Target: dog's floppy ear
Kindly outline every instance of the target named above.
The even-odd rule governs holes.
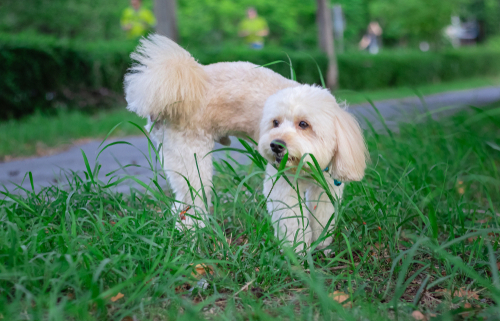
[[[369,157],[360,126],[354,117],[345,110],[340,110],[340,112],[336,115],[334,127],[336,132],[336,149],[332,161],[332,173],[337,180],[344,181],[360,181],[363,177],[367,159]]]

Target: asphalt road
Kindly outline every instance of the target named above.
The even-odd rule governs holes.
[[[100,141],[93,141],[88,143],[72,147],[58,154],[49,156],[32,158],[0,163],[0,190],[7,190],[11,192],[22,193],[18,186],[28,189],[32,189],[27,173],[31,171],[36,191],[45,186],[56,184],[65,185],[67,175],[73,171],[82,174],[86,169],[81,150],[85,153],[93,170],[99,150]],[[428,96],[423,99],[413,98],[379,101],[375,104],[389,126],[394,126],[397,121],[413,120],[427,110],[435,113],[436,117],[441,112],[449,113],[470,105],[481,106],[500,100],[500,87],[488,87],[476,89],[444,93]],[[133,175],[144,182],[148,182],[153,173],[149,164],[147,155],[149,155],[146,137],[128,137],[119,139],[134,145],[117,144],[108,148],[98,156],[98,162],[102,165],[99,177],[102,181],[107,181],[105,174],[118,170],[115,174],[124,175]],[[376,128],[380,128],[381,124],[371,104],[351,105],[348,110],[356,115],[361,122],[370,121]],[[231,152],[231,157],[241,163],[250,161],[240,153]],[[138,187],[130,183],[125,182],[116,188],[119,192],[128,192],[131,186]],[[214,152],[215,159],[227,158],[226,152]],[[236,138],[232,138],[232,148],[243,148]],[[135,165],[126,168],[122,167],[128,164]],[[216,144],[216,149],[224,147]],[[446,108],[453,105],[452,109]],[[111,139],[108,143],[115,141]]]

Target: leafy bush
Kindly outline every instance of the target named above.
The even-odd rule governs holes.
[[[45,35],[51,35],[60,38],[75,38],[93,40],[126,38],[119,24],[121,11],[129,4],[129,0],[117,0],[113,1],[103,0],[30,0],[26,1],[10,0],[3,0],[0,4],[0,31],[12,33],[27,32],[34,32]],[[151,1],[147,4],[151,6]]]
[[[182,45],[199,47],[230,42],[243,43],[237,34],[238,24],[245,16],[247,7],[252,6],[257,8],[260,15],[267,19],[271,31],[267,42],[292,48],[316,48],[317,34],[315,21],[316,4],[314,0],[291,0],[274,2],[265,0],[242,0],[238,1],[224,0],[179,0],[177,4],[178,27]],[[126,34],[121,30],[119,21],[123,9],[129,5],[129,0],[120,0],[116,1],[102,0],[31,0],[29,5],[22,1],[14,0],[2,0],[0,7],[0,32],[16,33],[29,31],[61,38],[67,38],[92,41],[107,39],[124,39]],[[153,0],[144,0],[142,5],[153,10]]]
[[[0,34],[0,104],[5,107],[0,110],[0,118],[16,117],[30,113],[36,109],[48,109],[72,103],[82,107],[107,105],[111,98],[121,97],[123,76],[131,62],[129,56],[135,45],[135,42],[72,42],[37,36],[12,36]],[[342,89],[361,90],[400,86],[408,86],[481,76],[500,74],[500,50],[492,47],[473,48],[440,52],[396,52],[386,51],[376,56],[360,53],[338,55],[340,77],[339,82]],[[288,63],[273,64],[268,67],[285,76],[290,78],[289,57],[293,65],[298,82],[321,84],[318,68],[325,74],[327,66],[327,59],[321,52],[293,51],[270,47],[260,51],[252,51],[244,47],[218,47],[190,51],[203,65],[223,61],[248,61],[260,65],[265,65],[280,60]]]
[[[2,76],[0,82],[0,103],[4,108],[0,109],[0,118],[16,117],[30,113],[36,109],[46,109],[66,105],[72,101],[78,100],[81,107],[85,107],[89,102],[97,105],[99,100],[113,98],[112,92],[120,92],[123,73],[130,64],[128,56],[129,52],[133,50],[135,44],[128,42],[84,43],[68,42],[40,36],[0,35],[0,72]]]

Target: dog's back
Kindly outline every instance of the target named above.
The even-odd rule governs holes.
[[[205,120],[210,119],[213,124],[218,127],[217,131],[223,132],[232,135],[237,135],[241,133],[250,136],[255,139],[258,139],[258,130],[264,104],[267,98],[271,95],[282,89],[299,85],[297,82],[287,79],[267,68],[261,67],[248,62],[224,62],[203,66],[209,77],[208,103],[202,114]]]
[[[258,140],[259,124],[265,100],[271,95],[282,89],[300,85],[296,82],[285,78],[269,69],[246,62],[225,62],[204,66],[200,64],[185,50],[168,38],[158,35],[152,35],[142,41],[131,57],[136,61],[125,77],[125,91],[128,109],[144,117],[169,120],[170,124],[184,128],[188,127],[211,132],[214,136],[237,135],[247,135]]]

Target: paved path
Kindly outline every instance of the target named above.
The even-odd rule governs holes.
[[[417,97],[413,97],[401,99],[394,99],[374,102],[377,108],[389,126],[394,126],[397,121],[414,120],[416,115],[420,115],[427,110],[437,114],[448,114],[465,107],[470,106],[480,107],[500,100],[500,86],[487,87],[460,91],[442,93],[433,95],[425,96],[423,101]],[[377,127],[379,120],[373,108],[369,103],[352,106],[350,111],[356,115],[361,122],[363,122],[364,117]]]
[[[100,141],[94,141],[78,146],[74,146],[67,150],[56,155],[12,161],[0,164],[0,190],[7,189],[12,192],[16,189],[16,184],[31,190],[29,178],[25,174],[31,170],[36,189],[58,183],[65,185],[65,174],[73,171],[81,173],[85,170],[85,164],[81,153],[83,149],[93,170],[99,149]],[[380,112],[390,126],[395,124],[397,120],[413,119],[416,114],[420,114],[426,110],[435,112],[449,106],[456,106],[453,110],[469,105],[480,106],[500,100],[500,87],[488,87],[456,92],[443,93],[424,97],[425,105],[417,98],[410,98],[399,100],[393,100],[379,101],[375,103]],[[152,174],[147,158],[142,153],[148,156],[147,140],[143,137],[127,137],[121,139],[133,145],[117,144],[105,150],[99,157],[99,162],[102,166],[99,178],[104,181],[106,179],[105,174],[118,169],[117,174],[128,174],[133,175],[147,183]],[[362,121],[369,120],[376,128],[380,127],[380,123],[371,105],[367,104],[350,106],[349,111],[355,114]],[[247,158],[241,154],[232,152],[231,156],[241,163],[248,162]],[[124,183],[116,189],[124,193],[129,190],[129,185]],[[236,139],[232,137],[232,148],[243,148]],[[216,159],[225,158],[225,152],[218,152],[214,154]],[[120,169],[123,165],[132,164],[137,166]],[[216,149],[223,147],[216,143]]]

